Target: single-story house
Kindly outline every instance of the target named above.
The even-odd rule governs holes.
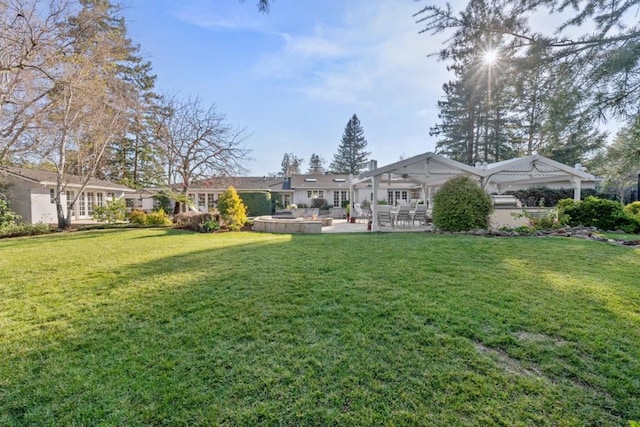
[[[355,194],[350,194],[353,176],[342,174],[301,174],[288,177],[265,176],[259,177],[214,177],[198,181],[191,185],[188,194],[194,206],[198,211],[205,212],[215,207],[219,197],[229,186],[233,186],[239,193],[268,192],[281,206],[286,207],[293,204],[310,207],[315,199],[324,199],[330,207],[339,208]],[[420,191],[420,185],[411,180],[395,180],[386,187],[384,194],[380,193],[378,197],[383,198],[391,203],[401,200],[408,200],[419,197]],[[129,208],[150,210],[154,208],[153,195],[159,192],[159,189],[145,189],[126,195]],[[373,199],[371,185],[364,183],[356,187],[356,200]],[[177,185],[173,190],[177,192],[181,190]]]
[[[218,198],[231,184],[239,192],[269,192],[283,207],[293,204],[310,206],[315,198],[325,199],[330,207],[341,208],[344,201],[349,200],[352,204],[367,201],[374,207],[381,201],[394,205],[417,199],[425,201],[431,206],[432,197],[441,185],[452,177],[462,174],[471,175],[487,193],[495,194],[541,186],[552,188],[575,188],[575,198],[580,198],[580,189],[594,188],[598,179],[585,171],[578,165],[570,167],[539,155],[528,156],[490,164],[480,163],[473,167],[434,153],[428,152],[378,168],[376,160],[370,162],[368,170],[357,176],[341,174],[302,174],[289,177],[264,176],[260,177],[215,177],[199,181],[192,185],[188,194],[197,210],[207,211],[216,206]],[[148,210],[153,207],[152,196],[160,190],[148,189],[142,192],[126,195],[131,207]]]
[[[57,217],[55,199],[57,176],[56,172],[18,167],[0,167],[0,183],[7,185],[7,195],[11,203],[11,209],[21,216],[21,221],[29,223],[44,223],[53,224],[57,223]],[[100,206],[110,199],[119,199],[135,190],[123,185],[91,178],[82,190],[82,178],[76,175],[65,175],[65,192],[61,196],[63,205],[66,213],[72,200],[81,191],[71,214],[71,220],[83,220],[92,219],[92,214],[95,206]]]

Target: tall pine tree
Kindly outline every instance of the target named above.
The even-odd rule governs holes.
[[[320,174],[324,173],[324,161],[318,154],[314,153],[313,153],[310,158],[309,163],[309,168],[307,173],[312,174]]]
[[[366,167],[368,160],[368,156],[372,153],[365,151],[367,142],[364,136],[364,130],[356,114],[354,114],[347,124],[342,137],[341,142],[330,166],[330,170],[334,173],[347,174],[352,174],[357,175]]]

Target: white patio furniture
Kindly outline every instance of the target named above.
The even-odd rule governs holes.
[[[412,221],[412,222],[415,226],[416,221],[419,225],[426,225],[428,218],[427,214],[428,206],[427,204],[418,204],[413,214]]]
[[[394,228],[394,219],[392,213],[391,206],[387,205],[379,205],[377,208],[377,221],[380,226],[386,226],[390,225]]]
[[[410,209],[410,205],[408,204],[403,204],[398,207],[398,210],[396,216],[395,221],[398,225],[403,224],[407,226],[410,225],[411,219]]]

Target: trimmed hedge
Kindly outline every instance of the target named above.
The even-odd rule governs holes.
[[[640,231],[640,218],[636,217],[625,212],[622,204],[618,202],[591,196],[580,202],[576,202],[571,199],[562,200],[558,205],[559,215],[566,216],[567,223],[571,226],[577,226],[579,225],[596,227],[601,230],[622,230],[628,233],[636,233]]]
[[[272,207],[271,194],[267,192],[242,192],[238,194],[246,207],[246,215],[252,217],[264,215],[270,215],[272,212]]]
[[[541,206],[546,207],[555,207],[561,199],[573,198],[574,194],[574,189],[552,189],[545,187],[537,187],[524,190],[512,191],[508,191],[504,194],[510,194],[516,197],[521,202],[523,206],[532,207],[537,207]],[[602,193],[593,189],[583,189],[581,192],[581,199],[584,199],[590,196],[595,196],[601,199],[611,199],[611,195]]]
[[[447,181],[435,195],[433,211],[433,224],[439,229],[445,231],[466,231],[474,229],[487,229],[489,225],[489,215],[493,209],[492,198],[468,176],[458,176]]]

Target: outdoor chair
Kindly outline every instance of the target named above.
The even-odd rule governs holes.
[[[426,225],[427,221],[427,210],[428,206],[425,204],[419,204],[421,205],[417,205],[417,206],[412,219],[414,225],[415,224],[417,220],[418,224],[419,225]]]
[[[409,224],[411,220],[410,211],[410,207],[407,203],[406,205],[400,205],[396,216],[396,223],[401,224],[409,225]]]
[[[383,226],[392,225],[390,226],[394,227],[393,217],[391,211],[391,206],[387,205],[379,205],[377,208],[377,219],[378,225]]]

